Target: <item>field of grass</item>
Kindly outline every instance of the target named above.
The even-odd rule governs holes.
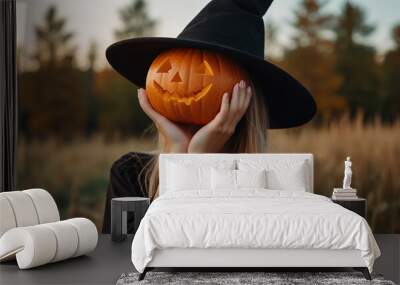
[[[330,196],[334,187],[342,187],[345,156],[351,156],[353,163],[352,167],[353,171],[352,186],[358,190],[358,196],[368,198],[368,220],[375,233],[400,233],[400,121],[391,126],[384,126],[378,122],[368,125],[363,125],[360,119],[352,122],[345,119],[328,127],[317,129],[305,128],[299,132],[270,131],[270,152],[305,152],[314,154],[314,193]]]
[[[109,173],[112,163],[122,155],[130,151],[143,151],[155,149],[149,140],[142,140],[133,138],[120,141],[106,141],[101,135],[87,140],[83,140],[66,143],[62,143],[51,140],[36,142],[27,142],[20,140],[18,148],[17,184],[19,189],[36,188],[43,188],[50,192],[55,198],[61,214],[63,218],[78,216],[88,217],[94,221],[100,229],[102,224],[105,201],[105,196],[109,179]]]
[[[294,130],[277,130],[269,132],[270,152],[306,152],[314,154],[315,166],[315,193],[330,196],[333,188],[341,186],[343,177],[343,164],[346,156],[351,156],[353,163],[353,179],[352,186],[358,189],[359,195],[368,199],[368,220],[375,233],[400,233],[400,163],[400,122],[390,126],[383,126],[379,121],[365,126],[360,118],[351,122],[345,118],[340,121],[322,128],[305,127]],[[112,163],[123,154],[132,151],[146,151],[154,149],[155,144],[148,140],[132,138],[115,141],[106,141],[100,136],[89,139],[65,143],[61,143],[50,140],[37,142],[27,142],[21,139],[19,144],[18,157],[18,189],[38,187],[46,189],[53,194],[64,218],[72,216],[84,216],[93,220],[100,229],[102,222],[105,195],[108,182],[109,170]]]

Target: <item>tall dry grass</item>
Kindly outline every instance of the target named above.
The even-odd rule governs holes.
[[[368,199],[368,220],[375,233],[400,233],[400,145],[400,122],[390,126],[383,125],[378,121],[368,125],[362,124],[362,117],[358,117],[354,122],[345,118],[324,128],[301,127],[295,130],[276,130],[269,133],[271,152],[308,152],[314,154],[315,164],[315,193],[330,196],[333,188],[342,186],[344,162],[346,156],[351,156],[353,161],[353,181],[352,186],[357,188],[359,195]],[[88,140],[82,140],[61,144],[52,140],[30,143],[20,140],[18,155],[18,189],[41,187],[51,192],[56,199],[63,217],[76,216],[83,216],[93,219],[100,229],[102,222],[105,196],[111,164],[123,154],[132,151],[147,151],[155,148],[155,143],[147,140],[133,138],[110,142],[99,136]]]
[[[400,125],[399,121],[390,126],[384,125],[378,120],[369,124],[363,124],[363,118],[361,114],[353,121],[346,117],[324,128],[302,128],[292,131],[270,131],[270,152],[305,152],[314,154],[314,191],[319,194],[330,196],[334,187],[341,187],[344,173],[344,161],[347,156],[351,156],[353,163],[352,167],[353,171],[352,187],[357,188],[359,196],[367,198],[368,202],[368,220],[375,233],[400,233]]]
[[[102,224],[105,201],[105,195],[109,179],[109,174],[112,163],[122,155],[130,151],[148,151],[154,149],[155,145],[150,140],[133,138],[119,141],[107,141],[100,135],[87,140],[76,140],[72,142],[61,143],[55,140],[50,140],[33,142],[19,141],[17,164],[18,175],[17,180],[18,189],[38,187],[48,190],[55,198],[61,214],[62,218],[81,216],[92,219],[100,230]]]

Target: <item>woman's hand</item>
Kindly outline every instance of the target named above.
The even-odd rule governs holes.
[[[251,86],[246,86],[245,81],[242,80],[234,86],[232,96],[228,93],[223,94],[220,111],[214,118],[212,121],[205,125],[196,132],[191,139],[188,148],[188,152],[195,153],[216,153],[221,151],[224,145],[232,135],[234,132],[237,124],[245,113],[249,105],[252,94]]]
[[[139,103],[144,112],[151,118],[158,130],[161,135],[160,138],[162,140],[163,148],[163,152],[182,152],[186,153],[187,151],[190,140],[193,134],[193,130],[191,126],[186,125],[182,125],[172,122],[163,116],[153,109],[147,97],[146,91],[141,88],[138,91],[138,95]]]

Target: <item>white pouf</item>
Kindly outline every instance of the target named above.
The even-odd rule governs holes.
[[[17,227],[21,227],[35,225],[39,223],[38,216],[34,205],[32,200],[29,195],[21,191],[12,191],[10,192],[1,192],[1,196],[6,198],[10,204],[12,209],[14,218],[16,222]]]
[[[42,265],[50,262],[54,256],[57,249],[57,242],[52,231],[48,228],[37,225],[36,226],[22,227],[12,229],[6,232],[0,239],[0,260],[3,261],[3,259],[8,260],[12,259],[16,257],[19,268],[24,269]]]
[[[0,211],[1,215],[0,228],[0,238],[7,230],[16,227],[30,226],[45,223],[59,221],[60,218],[57,206],[53,198],[50,193],[43,189],[36,188],[22,191],[13,191],[0,193]]]
[[[32,200],[36,210],[37,216],[38,214],[39,224],[54,222],[60,220],[59,212],[56,204],[53,198],[50,193],[45,190],[38,188],[30,189],[22,191],[24,193],[29,195]]]
[[[96,227],[90,220],[83,218],[76,218],[57,222],[26,227],[17,227],[6,232],[0,239],[0,261],[8,260],[15,255],[20,269],[26,269],[39,266],[47,263],[54,262],[86,254],[91,251],[96,247],[98,239],[98,233]]]
[[[57,247],[56,255],[53,257],[52,262],[54,262],[69,258],[75,255],[76,251],[77,253],[79,239],[78,232],[74,229],[71,228],[71,224],[64,221],[49,223],[42,226],[47,227],[52,231],[56,238],[57,244],[62,245]]]
[[[12,208],[10,202],[4,196],[0,195],[0,237],[8,230],[17,227],[16,222]]]
[[[50,193],[42,189],[37,188],[19,191],[4,192],[0,193],[0,262],[10,260],[16,258],[18,265],[20,269],[26,269],[78,256],[83,255],[95,249],[98,241],[98,233],[96,227],[93,222],[85,218],[74,218],[67,220],[61,221],[56,203]]]
[[[74,255],[74,257],[82,255],[94,250],[97,244],[98,240],[98,234],[97,229],[94,223],[89,220],[85,218],[75,218],[67,220],[63,221],[70,224],[77,230],[79,238],[78,247]]]

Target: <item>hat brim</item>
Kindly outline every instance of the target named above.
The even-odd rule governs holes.
[[[151,64],[158,54],[168,49],[182,47],[187,47],[207,49],[222,53],[231,57],[238,61],[250,74],[252,79],[257,80],[262,89],[262,94],[268,110],[269,122],[268,128],[273,129],[297,127],[310,121],[314,116],[316,112],[316,104],[312,96],[306,88],[290,75],[286,72],[268,61],[242,51],[225,46],[217,45],[206,42],[176,38],[158,37],[140,37],[120,41],[112,44],[106,50],[106,57],[112,67],[130,81],[139,87],[145,87],[147,72]]]

